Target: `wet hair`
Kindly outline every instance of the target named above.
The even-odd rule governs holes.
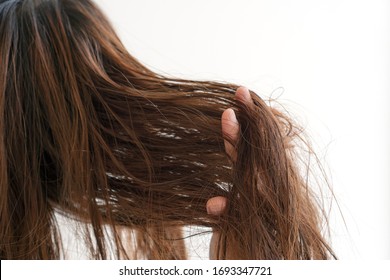
[[[325,237],[323,210],[309,183],[306,172],[308,165],[301,165],[297,149],[303,141],[301,131],[285,113],[272,107],[251,91],[253,106],[236,101],[234,96],[237,85],[221,82],[188,80],[169,77],[153,72],[128,53],[103,13],[91,0],[0,0],[0,259],[56,259],[65,257],[57,216],[64,215],[83,225],[78,233],[86,242],[90,258],[97,259],[116,258],[187,259],[183,226],[198,226],[219,230],[215,258],[220,259],[327,259],[336,257]],[[224,150],[224,138],[232,143],[221,131],[221,113],[228,108],[234,108],[240,125],[240,132],[236,146],[237,160],[233,162]],[[208,215],[205,206],[209,198],[222,195],[227,198],[226,211],[220,216]],[[134,246],[129,250],[126,232],[134,236]]]

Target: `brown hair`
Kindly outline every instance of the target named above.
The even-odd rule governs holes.
[[[90,0],[0,0],[0,259],[54,259],[64,257],[55,212],[60,213],[86,225],[83,234],[93,259],[108,259],[107,237],[114,241],[114,258],[186,259],[182,227],[188,225],[212,227],[220,232],[216,257],[222,259],[332,259],[335,255],[323,236],[321,210],[308,186],[308,180],[297,161],[296,144],[301,134],[292,121],[279,111],[270,107],[258,96],[251,91],[255,106],[248,106],[233,99],[236,85],[218,82],[195,81],[165,77],[149,70],[127,52],[104,15]],[[234,108],[240,125],[240,134],[237,145],[237,161],[230,161],[225,151],[221,127],[221,113],[228,108]],[[225,213],[219,217],[208,215],[205,207],[207,200],[215,196],[225,196],[228,202]],[[129,251],[121,232],[134,231],[136,238],[136,247]]]

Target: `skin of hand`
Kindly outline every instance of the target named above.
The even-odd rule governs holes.
[[[229,143],[228,141],[224,140],[225,149],[229,157],[235,162],[237,156],[236,152],[235,143],[237,140],[239,135],[240,129],[235,113],[233,109],[229,108],[224,111],[222,115],[221,121],[222,125],[222,131],[223,135],[228,137],[233,140],[233,144]],[[212,198],[208,200],[206,205],[207,213],[211,215],[217,216],[222,215],[225,210],[227,201],[225,197],[219,196]],[[244,87],[239,87],[236,91],[235,95],[235,99],[241,102],[248,104],[253,104],[253,101],[251,97],[248,89]],[[214,230],[211,238],[209,254],[210,259],[216,259],[216,253],[217,241],[219,237],[219,233]]]

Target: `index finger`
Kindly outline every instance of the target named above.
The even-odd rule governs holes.
[[[236,91],[235,98],[239,101],[248,105],[248,106],[252,106],[253,105],[253,101],[250,93],[248,89],[248,88],[241,86]]]

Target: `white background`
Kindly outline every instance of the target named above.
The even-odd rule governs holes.
[[[390,259],[390,114],[389,110],[390,100],[390,2],[383,0],[252,0],[231,1],[225,0],[166,0],[162,1],[140,0],[96,0],[111,20],[130,53],[155,71],[185,78],[229,81],[249,87],[263,97],[277,97],[303,124],[314,143],[318,154],[330,171],[333,189],[344,217],[345,224],[335,204],[331,216],[331,231],[334,248],[340,259]],[[195,255],[200,254],[201,258],[207,258],[207,242],[194,241]]]

